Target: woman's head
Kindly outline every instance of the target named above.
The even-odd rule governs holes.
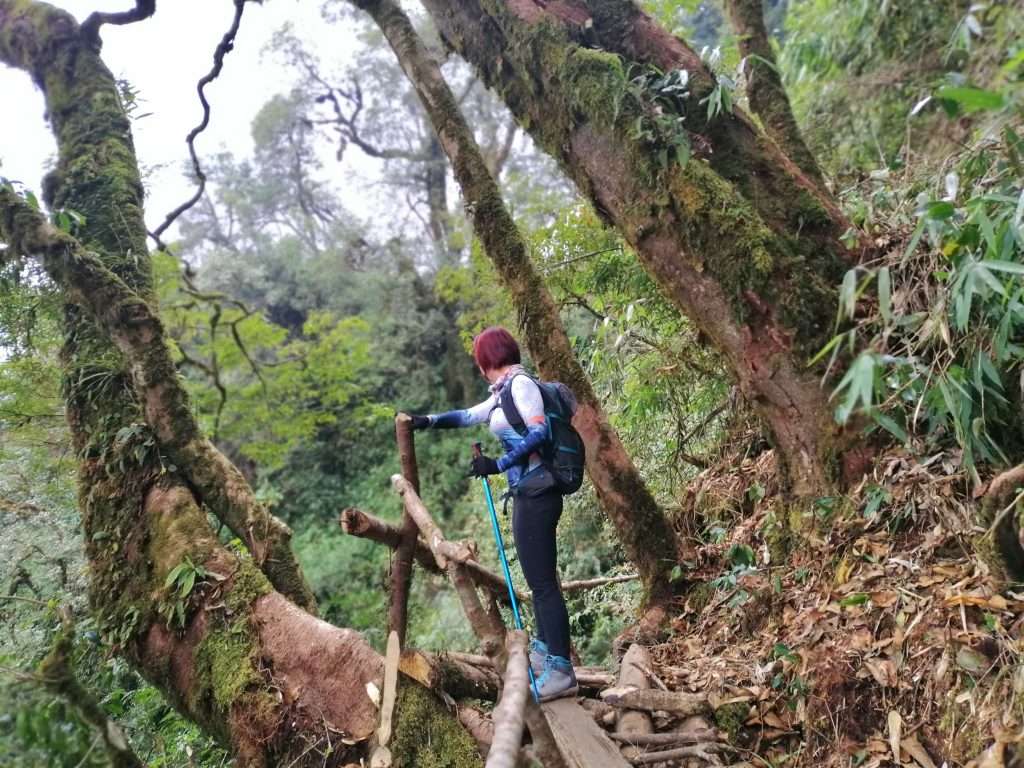
[[[501,327],[489,327],[475,337],[473,343],[473,357],[479,369],[489,378],[488,374],[521,362],[521,357],[519,347],[512,335],[505,329]]]

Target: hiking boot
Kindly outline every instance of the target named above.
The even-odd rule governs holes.
[[[544,665],[545,659],[548,654],[548,648],[546,643],[535,638],[531,640],[529,648],[529,662],[535,679],[538,679],[544,673]]]
[[[572,664],[568,659],[550,654],[545,657],[544,670],[537,682],[539,700],[542,702],[568,696],[575,696],[578,692],[578,687]]]

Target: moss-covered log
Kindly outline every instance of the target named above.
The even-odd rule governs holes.
[[[623,544],[627,557],[635,564],[643,580],[649,600],[658,601],[671,593],[667,576],[676,559],[673,534],[663,514],[609,422],[587,376],[574,353],[553,298],[529,258],[526,244],[503,201],[499,188],[437,64],[399,6],[392,0],[354,0],[354,4],[368,11],[381,28],[421,100],[453,168],[476,236],[480,239],[518,313],[527,348],[545,379],[563,381],[574,391],[580,406],[574,421],[587,447],[587,469],[603,508]]]
[[[706,106],[699,110],[692,103],[713,88],[713,80],[694,53],[627,2],[619,0],[540,4],[508,0],[425,0],[446,44],[471,62],[543,148],[556,158],[598,210],[624,234],[653,278],[723,354],[742,389],[769,426],[793,492],[807,498],[832,486],[831,468],[838,441],[826,395],[806,361],[829,339],[837,302],[837,286],[854,257],[839,240],[846,224],[832,201],[739,112],[706,119]],[[667,101],[636,79],[653,65],[664,71],[683,66],[690,72],[690,98],[672,114]],[[681,163],[674,149],[686,142],[694,155]]]
[[[737,39],[740,52],[745,61],[746,90],[751,109],[761,120],[767,132],[810,179],[822,186],[823,175],[813,154],[807,146],[792,111],[790,100],[783,84],[764,19],[764,0],[726,0],[725,7]]]

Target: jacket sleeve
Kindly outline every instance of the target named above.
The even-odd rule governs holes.
[[[504,472],[510,467],[522,462],[541,447],[548,439],[548,431],[541,392],[536,382],[524,374],[513,379],[509,390],[513,401],[527,429],[527,435],[508,452],[497,460],[498,471]]]
[[[497,404],[497,396],[493,394],[490,398],[468,409],[454,410],[439,414],[432,414],[427,417],[430,421],[430,428],[446,429],[467,427],[486,422],[492,410]]]

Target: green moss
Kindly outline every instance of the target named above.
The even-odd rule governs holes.
[[[692,609],[697,612],[702,612],[712,599],[717,591],[715,587],[708,582],[701,582],[690,589],[687,596],[687,602]]]
[[[715,710],[713,717],[717,727],[726,732],[728,743],[736,744],[740,732],[744,725],[750,713],[750,705],[745,702],[732,702],[724,705]]]
[[[258,597],[270,593],[273,589],[267,577],[254,565],[250,559],[246,558],[240,561],[238,570],[232,580],[231,588],[225,596],[225,605],[229,614],[242,613],[248,612],[249,607]]]
[[[249,687],[261,685],[262,679],[254,663],[256,638],[247,618],[241,618],[212,629],[195,649],[193,656],[196,681],[193,686],[193,695],[198,699],[208,697],[223,713],[227,713],[233,704]],[[197,705],[195,709],[206,709]]]
[[[396,711],[397,722],[391,746],[395,768],[477,768],[483,764],[473,740],[457,720],[434,695],[427,690],[403,677],[400,682]]]
[[[573,106],[592,122],[608,126],[615,125],[626,86],[626,75],[620,56],[604,51],[571,46],[561,76],[569,85],[569,91]]]

